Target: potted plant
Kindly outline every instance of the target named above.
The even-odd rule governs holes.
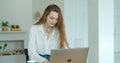
[[[2,24],[2,31],[8,31],[9,24],[8,21],[3,21]]]
[[[2,55],[3,54],[6,47],[7,47],[7,43],[6,43],[2,45],[0,45],[0,55]]]
[[[20,31],[20,26],[18,25],[11,25],[11,31]]]
[[[3,49],[1,50],[5,50],[6,46],[7,48],[7,43],[6,43],[2,46],[1,44],[0,46],[0,50]]]
[[[15,25],[11,25],[11,28],[15,28]]]
[[[11,25],[11,31],[14,31],[15,27],[15,25]]]
[[[16,28],[19,29],[21,27],[18,25],[16,25]]]
[[[16,27],[16,31],[20,31],[20,26],[18,25],[16,25],[15,29]]]

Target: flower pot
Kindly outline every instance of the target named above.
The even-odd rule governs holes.
[[[8,27],[2,27],[2,31],[8,31]]]
[[[11,28],[11,31],[20,31],[20,28]]]

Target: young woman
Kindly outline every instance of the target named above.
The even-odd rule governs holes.
[[[45,10],[41,18],[36,24],[31,27],[30,32],[29,39],[28,50],[29,56],[31,60],[35,60],[39,63],[49,63],[50,57],[50,51],[53,49],[57,49],[66,48],[68,47],[68,43],[67,43],[65,31],[64,26],[63,18],[62,13],[60,9],[57,5],[53,4],[52,4],[48,6]]]

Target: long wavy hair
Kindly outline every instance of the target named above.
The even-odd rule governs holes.
[[[60,41],[59,46],[59,48],[64,48],[65,46],[69,47],[67,41],[65,31],[64,27],[65,29],[64,22],[61,10],[60,9],[57,5],[53,4],[52,4],[48,6],[45,10],[41,18],[35,25],[37,25],[44,24],[46,21],[47,17],[51,11],[57,12],[58,14],[58,21],[55,26],[58,28],[60,34],[59,37]]]

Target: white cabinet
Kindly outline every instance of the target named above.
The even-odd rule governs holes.
[[[0,56],[0,63],[26,63],[25,59],[25,55],[13,55],[9,56]]]
[[[0,32],[0,40],[1,44],[0,45],[4,43],[7,43],[7,46],[5,50],[6,51],[0,50],[2,52],[6,52],[7,50],[7,53],[11,53],[12,54],[4,55],[4,54],[0,56],[0,62],[3,63],[26,63],[26,60],[24,52],[21,54],[19,53],[18,55],[18,52],[19,50],[24,51],[24,46],[26,41],[27,43],[27,38],[26,40],[27,36],[27,33],[22,31],[18,32]]]

